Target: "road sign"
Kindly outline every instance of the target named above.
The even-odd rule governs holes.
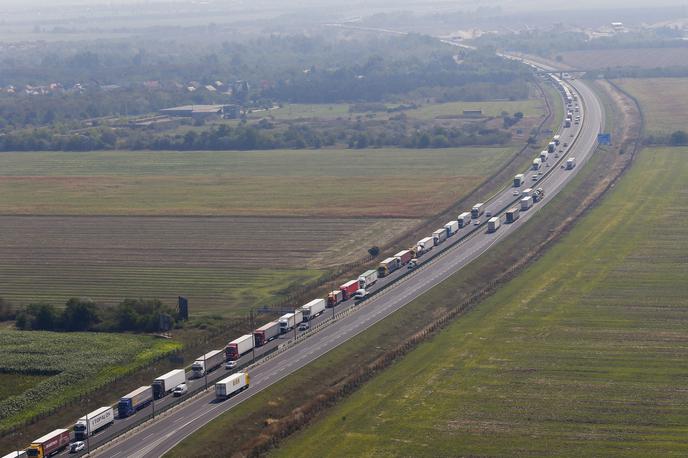
[[[601,133],[597,135],[597,140],[600,145],[611,145],[611,134],[609,133]]]

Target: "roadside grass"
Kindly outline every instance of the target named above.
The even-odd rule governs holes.
[[[335,407],[313,425],[285,441],[273,456],[383,456],[526,455],[571,456],[622,454],[632,456],[666,456],[687,454],[688,399],[683,388],[688,367],[688,281],[685,259],[688,252],[688,187],[688,148],[643,150],[634,166],[610,194],[542,258],[484,302]]]
[[[680,130],[687,130],[688,120],[688,93],[686,89],[688,85],[688,78],[636,78],[615,80],[619,86],[637,98],[642,108],[646,124],[645,128],[648,134],[665,134]],[[688,49],[685,50],[688,56]]]
[[[612,153],[598,153],[586,164],[569,186],[547,206],[513,236],[503,241],[470,265],[424,295],[346,343],[222,415],[186,439],[164,456],[173,457],[230,455],[234,453],[247,453],[246,444],[264,432],[272,420],[290,415],[294,409],[343,379],[355,369],[373,361],[446,311],[451,304],[466,301],[474,292],[483,288],[496,274],[505,270],[522,257],[524,253],[541,243],[563,218],[570,214],[598,180],[597,167],[606,166],[615,160]],[[327,455],[337,452],[334,447],[324,452],[322,447],[318,447],[318,452]],[[299,450],[292,453],[298,456],[309,451]]]
[[[36,331],[31,332],[8,330],[1,330],[0,335],[0,370],[3,381],[9,384],[24,385],[24,389],[14,393],[0,401],[0,431],[6,431],[36,417],[48,416],[65,404],[78,402],[81,397],[109,383],[146,366],[158,359],[181,348],[179,343],[147,336],[89,333],[56,333]]]
[[[512,148],[449,148],[418,150],[390,149],[368,150],[291,150],[236,152],[172,152],[0,153],[0,214],[43,215],[157,215],[210,216],[231,215],[349,217],[353,216],[418,217],[428,216],[467,193],[514,153]]]

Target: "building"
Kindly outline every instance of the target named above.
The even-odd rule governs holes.
[[[184,106],[162,109],[161,108],[160,113],[170,117],[188,117],[197,120],[206,120],[216,118],[234,118],[238,116],[238,107],[235,105],[188,105]]]

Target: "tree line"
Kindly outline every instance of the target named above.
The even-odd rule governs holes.
[[[14,310],[9,303],[0,299],[0,318],[14,319],[17,328],[23,330],[35,330],[77,332],[91,331],[108,332],[157,332],[169,330],[177,324],[178,320],[176,311],[156,299],[126,299],[113,307],[105,307],[97,304],[89,298],[71,298],[66,303],[64,308],[60,310],[50,303],[33,303]]]

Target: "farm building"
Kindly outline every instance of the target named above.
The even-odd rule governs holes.
[[[194,119],[198,119],[205,120],[215,118],[237,118],[239,111],[238,106],[229,104],[231,105],[191,105],[162,109],[161,108],[160,113],[171,117],[190,117]]]

